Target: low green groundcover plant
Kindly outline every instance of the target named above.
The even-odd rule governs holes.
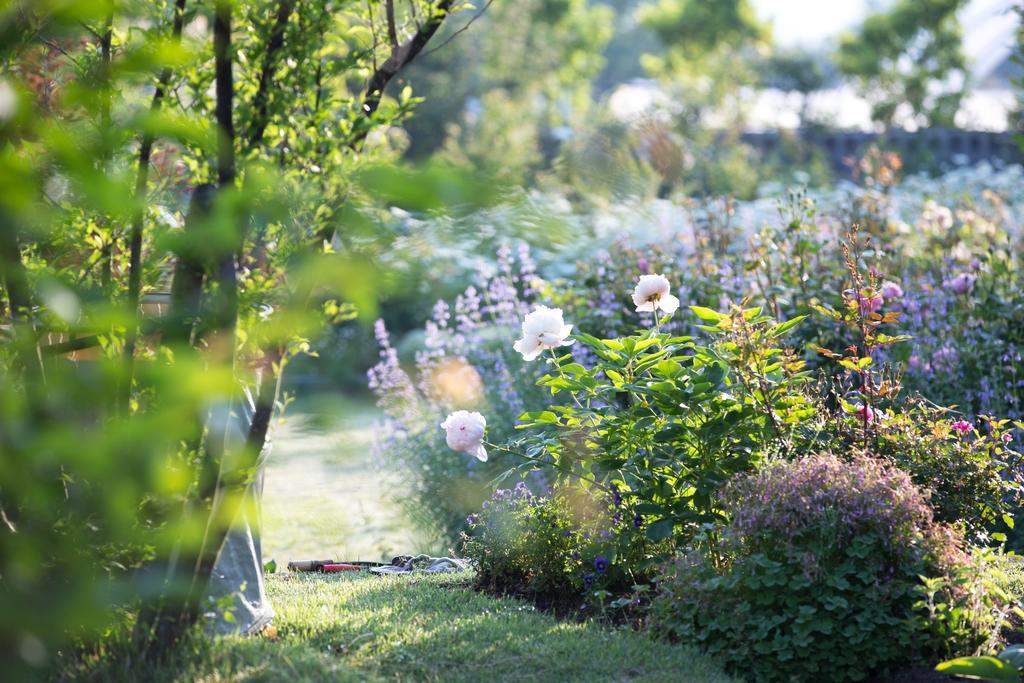
[[[768,464],[757,473],[736,478],[722,492],[719,500],[729,520],[719,542],[687,552],[669,565],[651,608],[650,623],[654,630],[700,646],[734,672],[759,681],[862,680],[875,673],[916,662],[992,649],[997,643],[1009,602],[990,557],[978,550],[968,555],[961,535],[951,527],[934,522],[931,509],[908,475],[875,459],[858,456],[847,462],[828,453]]]
[[[560,486],[549,495],[535,495],[521,482],[513,489],[499,489],[483,506],[482,510],[468,519],[470,530],[464,546],[464,553],[478,563],[478,584],[490,590],[530,594],[562,600],[578,600],[581,595],[598,604],[607,596],[642,590],[661,556],[670,546],[665,542],[654,542],[646,537],[642,515],[628,513],[618,488],[598,489],[569,485]],[[626,596],[620,606],[629,605],[638,595]]]

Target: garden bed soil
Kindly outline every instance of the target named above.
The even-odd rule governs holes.
[[[538,593],[504,590],[476,582],[472,587],[477,591],[490,597],[516,599],[528,603],[540,611],[551,615],[560,620],[579,623],[594,619],[599,619],[610,626],[615,627],[627,626],[635,630],[641,630],[642,618],[636,610],[609,609],[603,614],[599,614],[594,608],[582,602],[579,597],[570,593]]]

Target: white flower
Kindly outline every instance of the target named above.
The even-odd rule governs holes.
[[[658,309],[667,314],[673,314],[678,308],[680,303],[678,298],[670,294],[670,282],[662,275],[641,275],[632,296],[637,312],[653,312]]]
[[[539,305],[535,310],[528,314],[522,324],[522,338],[514,342],[514,349],[523,355],[524,360],[529,361],[538,357],[543,350],[574,344],[574,340],[568,339],[573,326],[564,324],[562,309],[554,309]]]
[[[449,414],[440,426],[446,430],[446,443],[452,450],[475,456],[479,461],[487,462],[488,456],[482,442],[486,429],[486,420],[483,415],[478,412],[472,412],[462,410]]]

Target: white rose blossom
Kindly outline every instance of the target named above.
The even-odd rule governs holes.
[[[440,426],[446,430],[446,443],[454,451],[472,455],[482,462],[487,462],[488,455],[482,443],[486,428],[486,420],[483,415],[478,412],[472,412],[462,410],[450,413]]]
[[[574,344],[574,340],[568,338],[573,326],[564,324],[562,309],[554,309],[543,306],[539,306],[526,316],[522,324],[522,337],[514,343],[514,349],[522,355],[524,360],[529,361],[534,360],[545,350]]]
[[[680,304],[679,299],[670,293],[670,284],[667,278],[662,275],[653,275],[649,274],[640,276],[632,296],[637,312],[653,312],[659,309],[666,314],[672,314],[677,310]]]

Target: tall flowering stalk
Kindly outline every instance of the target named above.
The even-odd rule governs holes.
[[[900,390],[900,379],[876,364],[880,350],[911,338],[907,335],[890,335],[882,331],[882,326],[898,323],[901,313],[897,310],[882,311],[885,301],[881,294],[878,273],[871,267],[865,273],[862,267],[865,250],[870,242],[870,236],[862,239],[859,235],[858,226],[854,225],[842,245],[843,260],[850,278],[851,286],[843,291],[843,309],[837,310],[820,305],[814,306],[818,311],[852,331],[856,341],[841,352],[835,352],[820,346],[815,347],[819,353],[833,360],[856,380],[859,403],[852,404],[844,400],[842,404],[847,411],[857,415],[862,429],[862,446],[865,452],[871,452],[872,436],[877,432],[878,424],[883,418],[880,408],[882,401],[895,399]]]

